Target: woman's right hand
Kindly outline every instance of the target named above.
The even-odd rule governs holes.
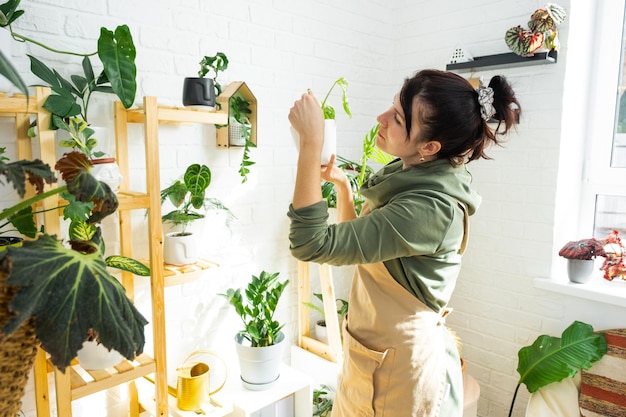
[[[320,104],[316,97],[310,91],[303,94],[300,99],[295,101],[289,113],[288,118],[293,128],[298,132],[300,139],[300,148],[311,146],[322,149],[324,138],[324,119]]]

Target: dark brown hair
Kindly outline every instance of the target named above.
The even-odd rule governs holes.
[[[502,141],[499,138],[510,130],[521,112],[521,108],[512,88],[503,76],[494,76],[489,83],[489,87],[493,89],[494,95],[493,105],[495,112],[493,118],[499,122],[494,130],[481,116],[481,109],[478,99],[478,93],[466,79],[454,73],[435,70],[424,70],[416,73],[413,77],[406,79],[400,93],[400,102],[404,112],[406,121],[407,141],[410,136],[413,116],[413,105],[416,105],[417,121],[420,127],[418,140],[426,142],[434,140],[440,142],[442,146],[437,158],[446,158],[455,166],[480,158],[489,159],[484,150],[491,144],[498,144]]]

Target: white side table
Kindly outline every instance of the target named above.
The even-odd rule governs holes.
[[[225,386],[215,397],[233,405],[233,412],[227,416],[234,417],[261,417],[261,410],[293,395],[293,414],[287,412],[284,417],[307,416],[312,416],[312,393],[311,380],[309,376],[286,365],[282,365],[279,378],[272,388],[262,391],[254,391],[248,390],[242,386],[238,369],[230,372]]]

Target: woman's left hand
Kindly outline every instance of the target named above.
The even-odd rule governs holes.
[[[295,101],[294,104],[290,110],[288,118],[292,126],[298,133],[300,137],[300,149],[313,147],[321,152],[324,139],[324,119],[320,104],[311,91],[304,93],[300,99]]]

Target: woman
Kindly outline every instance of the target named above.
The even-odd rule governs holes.
[[[463,77],[442,71],[424,70],[407,79],[388,110],[377,117],[380,129],[375,143],[382,150],[397,157],[366,182],[360,190],[367,203],[358,219],[355,213],[349,181],[343,172],[334,165],[334,158],[320,170],[320,157],[323,141],[323,120],[318,101],[310,92],[303,95],[290,110],[289,120],[301,137],[294,197],[289,209],[291,253],[299,260],[336,265],[356,265],[350,296],[350,311],[344,326],[344,362],[331,416],[448,417],[462,416],[463,400],[460,360],[454,337],[446,330],[444,319],[460,268],[461,256],[468,238],[468,217],[476,211],[481,199],[470,187],[471,177],[465,167],[466,162],[487,157],[485,149],[513,126],[519,105],[512,89],[503,77],[494,77],[487,88],[481,85],[477,91]],[[327,225],[327,206],[321,195],[320,183],[322,179],[333,183],[337,189],[338,225]],[[494,132],[487,123],[492,117],[502,122]]]

